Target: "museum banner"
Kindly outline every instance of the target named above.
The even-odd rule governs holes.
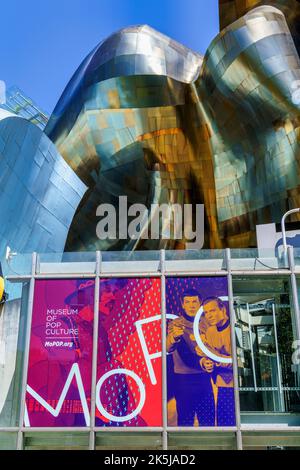
[[[90,425],[90,412],[92,365],[94,302],[95,281],[87,279],[46,280],[36,280],[33,306],[26,397],[26,403],[24,421],[25,426],[40,427],[84,427]]]
[[[228,301],[227,277],[169,277],[166,282],[167,330],[167,362],[168,426],[197,426],[206,427],[223,426],[235,426],[235,407],[234,396],[230,321]]]
[[[105,278],[100,280],[99,316],[95,370],[95,425],[101,427],[162,427],[162,365],[161,278]],[[235,417],[230,320],[229,315],[227,281],[226,277],[168,277],[166,281],[168,426],[199,426],[206,427],[235,425]],[[90,414],[93,352],[95,281],[90,279],[56,280],[36,280],[33,306],[24,423],[27,427],[90,427]]]
[[[114,427],[126,426],[131,427],[162,426],[162,386],[161,333],[161,296],[160,279],[154,278],[115,278],[111,279],[102,279],[100,285],[98,360],[97,365],[96,412],[96,425]]]

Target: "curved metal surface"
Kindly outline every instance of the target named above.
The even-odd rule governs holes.
[[[300,0],[219,0],[220,28],[221,30],[228,26],[254,8],[261,6],[272,6],[278,8],[284,14],[299,54],[300,51],[300,31],[299,27],[300,23]]]
[[[100,203],[110,203],[117,207],[119,196],[128,196],[128,204],[143,203],[149,208],[152,203],[194,203],[203,201],[207,208],[207,222],[210,227],[211,238],[218,244],[214,198],[215,194],[211,154],[208,149],[208,136],[206,126],[195,102],[194,91],[191,84],[199,74],[202,57],[147,26],[140,26],[121,30],[100,44],[83,62],[67,87],[51,117],[46,131],[68,163],[88,186],[89,190],[74,219],[66,246],[67,250],[85,249],[89,250],[100,249],[149,249],[185,247],[185,240],[126,240],[99,240],[96,235],[96,209]],[[204,172],[208,178],[204,181]]]
[[[256,246],[255,227],[257,223],[279,222],[282,213],[294,205],[298,205],[299,181],[298,163],[299,153],[299,110],[300,68],[299,57],[283,13],[275,7],[263,6],[254,9],[222,31],[211,44],[204,58],[146,26],[126,28],[113,35],[95,48],[78,69],[62,96],[50,119],[46,131],[58,148],[63,157],[89,189],[82,201],[73,220],[66,245],[67,250],[186,248],[186,239],[148,240],[98,240],[96,233],[98,204],[110,203],[118,209],[118,196],[128,196],[128,204],[143,203],[148,207],[153,203],[203,203],[205,207],[205,246],[211,248]]]
[[[86,190],[85,186],[62,158],[51,141],[40,129],[23,118],[8,115],[0,109],[0,201],[1,213],[0,236],[0,259],[4,257],[7,245],[15,251],[29,253],[33,251],[46,252],[63,252],[65,242],[71,222],[78,205]]]
[[[222,31],[210,46],[204,59],[203,68],[196,84],[197,91],[204,108],[211,135],[211,141],[214,163],[218,219],[220,234],[229,247],[256,246],[255,231],[256,224],[274,222],[280,222],[282,214],[292,207],[299,207],[300,184],[299,169],[300,149],[299,142],[300,122],[299,118],[300,110],[300,60],[282,12],[272,7],[264,6],[255,9]]]

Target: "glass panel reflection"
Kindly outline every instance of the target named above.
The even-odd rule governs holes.
[[[89,434],[81,432],[65,433],[56,433],[52,432],[38,433],[29,433],[24,433],[24,450],[88,450],[89,446]]]
[[[271,413],[273,422],[286,422],[294,425],[300,421],[300,416],[295,420],[295,414],[299,413],[300,402],[299,397],[299,367],[292,362],[293,348],[293,341],[297,338],[289,278],[244,278],[234,278],[233,284],[234,294],[234,304],[236,319],[236,330],[242,422],[267,422]]]
[[[161,433],[149,432],[127,433],[117,432],[109,433],[97,432],[95,440],[96,450],[158,450],[162,449],[162,437]]]
[[[236,438],[235,433],[231,432],[218,432],[214,431],[213,433],[209,432],[194,433],[190,432],[169,433],[168,438],[168,449],[171,450],[236,450]]]
[[[0,427],[12,427],[18,425],[19,415],[21,386],[26,327],[28,298],[29,283],[19,284],[14,284],[6,281],[5,288],[8,295],[8,299],[5,303],[0,305]]]
[[[243,444],[243,450],[300,450],[300,433],[298,432],[293,433],[289,432],[243,432],[242,436]]]
[[[0,432],[0,449],[1,451],[6,450],[15,450],[17,447],[17,433],[13,432]]]

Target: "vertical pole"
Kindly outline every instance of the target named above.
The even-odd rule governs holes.
[[[231,256],[230,249],[226,247],[226,257],[227,277],[228,287],[229,305],[230,315],[231,337],[232,354],[233,366],[234,390],[235,408],[236,419],[237,433],[237,449],[242,451],[241,417],[240,414],[239,384],[238,377],[238,366],[237,353],[235,331],[235,314],[233,302],[233,289],[232,284],[231,261]]]
[[[297,343],[296,344],[297,349],[300,339],[300,320],[298,292],[297,285],[297,281],[295,273],[295,269],[294,252],[293,247],[289,246],[287,249],[288,256],[289,268],[291,272],[290,277],[292,293],[292,297],[294,314],[295,319],[296,339]],[[295,385],[298,385],[300,379],[299,376],[300,374],[299,369],[299,365],[294,365],[296,370],[295,377]]]
[[[99,317],[100,286],[101,260],[101,252],[97,250],[96,255],[96,270],[94,302],[94,311],[93,334],[93,347],[92,370],[91,397],[91,410],[90,414],[91,418],[90,427],[89,446],[89,450],[95,450],[95,434],[94,430],[95,426],[95,420],[96,392],[97,370],[98,343]]]
[[[163,434],[162,438],[163,442],[163,450],[168,450],[168,437],[167,428],[168,424],[167,405],[167,361],[166,338],[167,329],[166,316],[166,288],[165,265],[165,250],[161,250],[160,253],[161,284],[161,316],[162,320],[161,323],[162,345],[162,414]]]
[[[276,304],[272,303],[272,310],[274,329],[275,346],[276,352],[277,371],[278,379],[279,400],[280,406],[280,411],[283,412],[285,411],[284,399],[283,395],[282,384],[282,377],[281,364],[279,352],[278,338],[277,331],[276,316],[275,305]]]
[[[289,268],[291,272],[290,279],[291,280],[292,296],[294,311],[295,315],[295,319],[296,335],[297,335],[296,339],[300,341],[300,323],[299,302],[298,297],[297,282],[295,272],[294,254],[293,247],[289,246],[287,250],[288,254]]]
[[[251,354],[252,368],[253,372],[254,386],[255,392],[257,392],[257,388],[256,371],[254,354],[253,347],[252,325],[251,320],[249,306],[249,304],[247,301],[247,314],[248,318],[249,332],[250,344]]]
[[[22,429],[24,421],[25,407],[27,380],[28,370],[29,354],[30,342],[31,330],[33,307],[34,293],[35,279],[37,260],[37,254],[34,252],[32,255],[31,278],[30,281],[28,301],[27,314],[26,331],[25,338],[24,355],[23,364],[22,383],[21,387],[20,408],[19,421],[18,426],[19,428],[17,442],[17,450],[23,450],[23,434]]]

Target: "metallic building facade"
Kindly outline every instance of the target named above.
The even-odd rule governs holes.
[[[114,34],[94,49],[81,65],[66,88],[49,121],[46,132],[56,145],[64,159],[89,188],[74,217],[65,250],[186,248],[186,240],[119,240],[98,240],[96,233],[96,210],[100,203],[112,203],[118,210],[118,196],[128,196],[128,204],[143,203],[148,207],[153,203],[203,203],[205,207],[205,246],[212,248],[256,246],[255,227],[257,223],[279,222],[281,214],[287,209],[298,205],[299,179],[298,167],[299,147],[299,117],[300,61],[285,16],[278,8],[263,6],[254,9],[224,29],[211,44],[204,58],[147,26],[126,28]]]
[[[229,246],[256,246],[255,227],[259,223],[279,222],[283,213],[290,208],[299,207],[299,167],[300,149],[299,145],[300,75],[300,60],[283,14],[273,7],[265,6],[253,10],[223,30],[210,46],[205,57],[202,70],[196,84],[200,101],[204,108],[211,135],[210,141],[213,154],[219,228],[222,239],[227,241]]]
[[[14,251],[28,253],[37,250],[41,252],[63,252],[65,242],[73,216],[82,197],[86,190],[85,186],[68,166],[49,139],[38,127],[24,119],[0,109],[0,201],[1,213],[0,236],[0,258],[3,259],[7,245]]]
[[[72,448],[113,450],[162,449],[166,450],[269,449],[300,448],[300,397],[298,351],[294,346],[299,340],[300,251],[288,247],[288,264],[269,251],[259,255],[261,263],[257,263],[258,250],[218,250],[212,254],[211,250],[157,251],[137,252],[130,254],[122,252],[82,253],[70,253],[67,262],[57,262],[59,257],[33,253],[29,269],[24,269],[24,254],[16,255],[14,267],[19,274],[12,273],[7,280],[9,295],[12,284],[22,288],[22,301],[9,301],[0,307],[0,346],[2,353],[0,364],[0,449],[68,449]],[[144,358],[145,353],[135,348],[144,343],[143,350],[152,354],[150,363],[155,364],[154,375],[158,379],[153,384],[159,394],[163,390],[167,399],[173,398],[168,385],[168,367],[163,367],[152,357],[161,351],[163,360],[167,361],[167,349],[154,341],[158,336],[167,333],[167,325],[161,327],[152,311],[161,299],[161,316],[171,315],[169,297],[176,298],[178,291],[174,287],[174,281],[195,286],[195,282],[200,283],[207,296],[207,275],[210,281],[227,281],[232,325],[232,352],[234,363],[236,422],[234,426],[202,426],[195,422],[194,426],[176,425],[176,416],[171,423],[163,412],[167,400],[156,401],[148,388],[146,394],[150,404],[150,416],[162,409],[163,420],[152,426],[139,425],[133,420],[126,426],[116,422],[108,427],[106,421],[99,424],[99,414],[94,412],[98,400],[91,400],[91,417],[81,427],[68,420],[61,427],[53,420],[57,399],[49,399],[49,389],[60,395],[63,388],[60,382],[55,388],[46,384],[60,372],[64,383],[68,376],[66,369],[72,361],[84,360],[82,370],[88,369],[92,340],[96,330],[103,334],[108,326],[113,329],[105,341],[93,341],[93,370],[96,381],[99,358],[108,366],[103,370],[115,372],[125,360],[128,372],[135,370],[138,377],[150,370]],[[38,335],[43,335],[46,317],[38,326],[35,321],[37,309],[43,313],[46,305],[64,308],[59,285],[73,284],[73,295],[67,289],[67,305],[77,305],[84,314],[84,321],[79,324],[84,334],[77,343],[82,354],[55,348],[45,351],[44,341],[36,339]],[[133,299],[136,311],[145,296],[137,294],[135,289],[129,297],[126,286],[130,277],[130,283],[161,284],[161,295],[147,295],[149,307],[144,309],[145,320],[152,320],[146,326],[143,319],[143,337],[137,334],[139,321],[136,312],[128,315],[128,305]],[[30,357],[33,351],[37,362],[34,374],[46,377],[35,398],[27,408],[31,414],[43,412],[47,425],[29,424],[24,405],[28,380],[32,370]],[[61,396],[62,407],[56,409],[59,418],[81,409],[76,381],[73,381],[75,393]],[[108,382],[108,398],[118,396],[113,379]],[[90,376],[85,371],[82,377],[82,388],[91,383]],[[191,399],[189,384],[192,380],[189,375],[186,379],[186,401]],[[77,287],[84,292],[88,288],[89,295],[76,295]],[[128,345],[131,352],[120,354],[120,349]],[[87,302],[91,293],[95,293],[91,308]],[[136,341],[127,341],[131,332],[136,336]],[[115,287],[113,291],[106,288],[112,281]],[[87,327],[94,320],[94,330]],[[122,390],[122,382],[118,381],[116,386]],[[73,318],[72,329],[79,321]],[[104,300],[108,310],[101,309]],[[50,355],[53,366],[48,367]],[[110,358],[117,353],[117,361]],[[167,288],[171,280],[173,289]],[[137,390],[136,403],[140,395]],[[133,353],[134,361],[129,360]],[[151,381],[146,378],[145,385]],[[176,313],[181,311],[178,305]]]
[[[228,26],[241,17],[253,9],[259,6],[269,5],[278,8],[284,14],[290,30],[297,49],[299,54],[300,48],[300,31],[299,27],[300,23],[300,0],[219,0],[220,28],[221,30]]]
[[[130,27],[117,32],[97,46],[83,62],[66,88],[53,113],[45,131],[62,155],[64,163],[53,144],[51,155],[63,165],[59,172],[60,178],[75,178],[62,189],[68,196],[57,200],[51,178],[40,175],[34,188],[39,197],[25,198],[32,216],[15,219],[9,185],[14,187],[13,176],[4,169],[1,173],[1,206],[8,222],[3,226],[1,254],[11,238],[18,250],[67,251],[95,250],[178,249],[186,247],[187,239],[162,238],[166,221],[162,220],[161,235],[158,240],[140,238],[136,240],[127,239],[99,240],[96,233],[98,219],[96,212],[99,204],[110,203],[118,210],[119,196],[127,196],[128,204],[141,203],[150,208],[152,204],[205,204],[205,246],[211,248],[256,246],[255,226],[259,223],[278,222],[285,211],[299,205],[299,143],[300,63],[297,48],[297,16],[299,1],[286,10],[281,1],[275,2],[279,9],[269,5],[256,7],[257,2],[220,2],[221,26],[232,20],[213,41],[203,57],[147,26]],[[24,121],[15,118],[1,121],[2,150],[8,162],[22,156],[22,144],[17,141],[27,125]],[[32,122],[30,129],[35,143],[38,131],[43,147],[51,144],[38,127],[43,127],[38,108],[27,109],[17,89],[12,89],[0,107],[13,110]],[[26,153],[27,162],[25,175],[36,175],[39,146],[34,145]],[[41,200],[44,193],[53,216],[42,224],[36,207],[45,205]],[[42,228],[43,238],[30,232],[33,226]],[[150,216],[143,229],[148,229],[152,223]]]
[[[292,361],[293,345],[300,337],[299,305],[300,253],[289,248],[287,258],[251,250],[196,250],[126,253],[121,250],[186,248],[186,240],[99,240],[96,235],[96,209],[100,203],[111,203],[117,208],[118,196],[128,196],[128,203],[180,203],[205,203],[206,246],[213,248],[254,246],[256,224],[279,221],[284,211],[299,205],[300,65],[295,32],[297,25],[280,5],[261,6],[256,2],[234,2],[222,2],[221,18],[233,4],[239,8],[223,23],[224,27],[203,57],[146,26],[126,28],[113,35],[94,49],[79,68],[64,92],[44,132],[31,122],[0,109],[0,203],[1,211],[0,238],[0,259],[4,257],[7,245],[19,253],[33,252],[30,269],[23,269],[27,255],[17,255],[7,278],[9,299],[0,309],[0,448],[116,448],[196,449],[205,448],[300,448],[299,381],[299,364]],[[235,389],[236,425],[226,431],[220,427],[208,436],[206,428],[198,433],[172,431],[165,417],[162,425],[148,433],[132,432],[103,432],[95,426],[95,412],[91,417],[90,425],[78,433],[78,427],[65,433],[59,427],[49,442],[49,434],[36,427],[29,431],[23,425],[30,332],[36,278],[54,279],[81,278],[99,285],[101,279],[133,277],[161,279],[162,286],[170,276],[203,276],[226,276],[232,326]],[[66,253],[63,264],[56,252],[102,249],[95,253]],[[94,326],[99,318],[99,290],[95,289]],[[166,289],[162,287],[161,306],[162,315],[167,314]],[[96,378],[97,344],[94,340],[94,372]],[[162,371],[167,396],[166,367]]]
[[[82,64],[66,89],[51,117],[46,131],[68,163],[89,188],[88,192],[76,215],[71,228],[67,244],[67,250],[87,249],[156,249],[163,246],[167,248],[185,248],[184,240],[138,240],[133,243],[129,240],[101,241],[96,236],[96,208],[101,203],[111,203],[117,207],[119,196],[127,195],[129,204],[142,203],[148,207],[153,203],[184,203],[204,201],[207,210],[206,215],[212,239],[218,244],[216,220],[215,190],[212,161],[206,124],[199,110],[192,84],[200,73],[202,57],[147,26],[124,29],[113,35],[97,47]]]

